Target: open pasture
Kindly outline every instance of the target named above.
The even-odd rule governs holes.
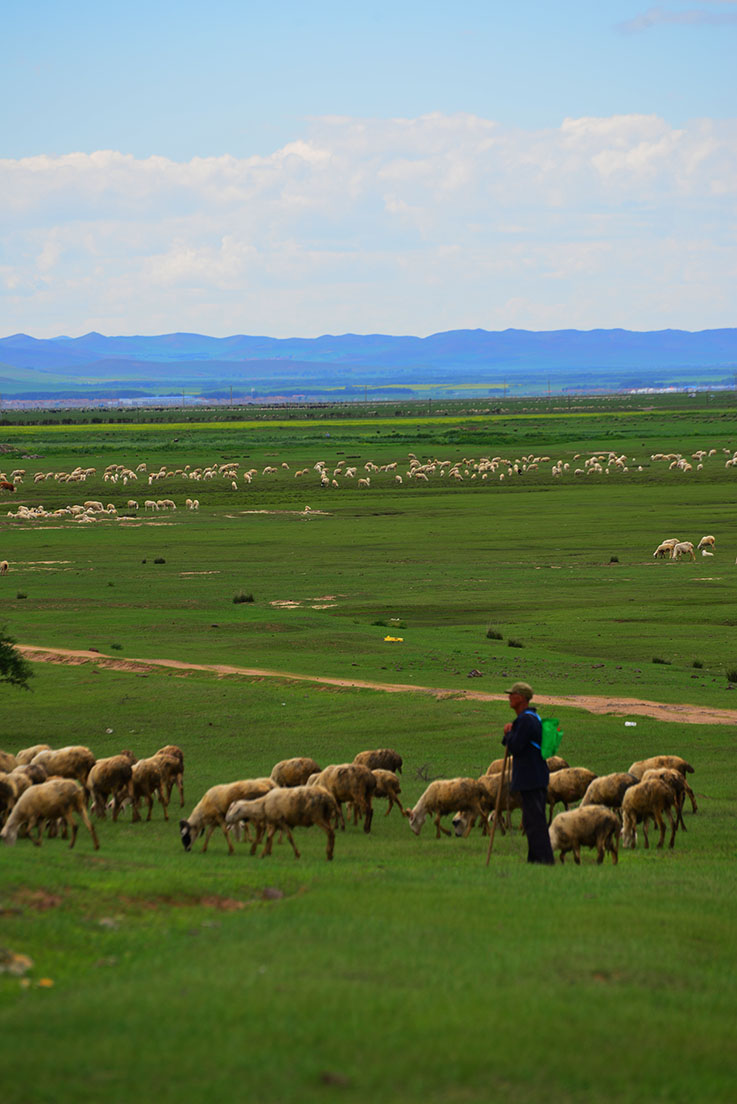
[[[544,693],[617,695],[736,709],[725,670],[733,665],[737,539],[733,510],[736,470],[713,460],[688,473],[649,459],[656,453],[735,448],[734,426],[706,408],[674,426],[658,414],[639,415],[637,427],[598,424],[590,438],[571,420],[504,425],[434,425],[400,429],[310,426],[303,429],[161,429],[155,437],[112,431],[6,433],[5,469],[26,468],[22,483],[2,504],[53,509],[89,499],[115,503],[119,515],[81,524],[62,516],[25,521],[2,516],[2,618],[17,641],[53,648],[90,648],[121,661],[121,670],[84,663],[37,664],[32,693],[3,689],[5,748],[85,743],[100,757],[130,746],[140,757],[171,741],[185,750],[185,816],[212,783],[265,774],[279,758],[306,753],[323,763],[345,761],[363,748],[393,746],[404,755],[403,802],[414,805],[430,778],[479,774],[498,753],[507,705],[463,698],[463,690],[499,691],[520,676]],[[559,707],[567,759],[602,774],[650,754],[677,753],[692,761],[699,809],[672,851],[637,848],[598,868],[591,853],[550,871],[527,868],[520,834],[497,837],[489,869],[478,828],[468,839],[436,839],[428,822],[419,838],[379,801],[370,836],[354,825],[337,835],[334,862],[325,862],[323,833],[295,830],[301,860],[284,844],[262,861],[241,845],[230,859],[222,836],[186,855],[179,840],[175,802],[166,823],[157,804],[151,823],[99,822],[100,852],[82,830],[73,852],[59,839],[0,851],[1,945],[34,961],[24,979],[0,974],[1,1017],[17,1071],[3,1086],[9,1104],[130,1099],[135,1093],[173,1101],[193,1089],[219,1102],[243,1088],[258,1101],[545,1101],[731,1101],[734,1082],[734,727],[607,715]],[[322,486],[314,465],[403,463],[418,461],[550,454],[550,465],[498,480],[420,481],[370,471],[371,485]],[[126,669],[127,659],[156,657],[444,688],[450,694],[398,694],[179,670]],[[134,490],[102,478],[107,464],[194,467],[238,461],[237,491],[223,476],[195,483],[174,476]],[[642,458],[643,471],[551,476],[553,461],[609,451],[608,432],[617,432],[616,453]],[[716,535],[715,556],[694,562],[655,562],[651,552],[666,535],[697,541],[706,532]],[[30,473],[78,466],[97,468],[85,483],[31,482]],[[127,498],[173,498],[177,511],[138,512],[120,521]],[[198,497],[199,511],[184,510],[185,497]]]

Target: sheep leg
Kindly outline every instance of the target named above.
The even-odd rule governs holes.
[[[78,829],[78,824],[72,817],[69,811],[65,816],[65,820],[71,827],[71,836],[70,849],[74,848]]]
[[[320,825],[326,832],[327,836],[327,842],[326,857],[328,861],[333,860],[335,834],[329,820],[320,823]]]
[[[277,824],[268,824],[266,843],[261,857],[262,858],[272,854],[272,845],[273,837],[276,831]]]
[[[146,798],[148,803],[148,813],[146,818],[146,822],[150,822],[152,818],[153,800],[153,794],[150,792],[146,794]]]
[[[614,829],[607,840],[607,844],[606,845],[612,856],[613,863],[615,866],[618,862],[618,848],[619,838]]]
[[[286,833],[293,850],[295,856],[298,860],[300,857],[300,853],[296,846],[295,842],[290,829],[288,825],[285,822],[280,825]]]
[[[446,835],[450,837],[451,832],[440,824],[441,813],[437,813],[435,818],[436,830],[436,839],[441,839],[441,832]]]
[[[158,791],[159,799],[163,807],[164,817],[165,820],[168,820],[168,810],[167,812],[168,800],[164,794],[162,785],[159,783]]]
[[[684,793],[680,794],[676,802],[676,811],[677,815],[676,820],[676,826],[681,826],[684,831],[687,831],[686,826],[683,820],[682,811],[685,798],[685,790]]]
[[[250,854],[254,855],[263,837],[266,826],[264,821],[258,825],[255,839],[250,849]]]
[[[367,805],[365,813],[364,830],[365,833],[370,833],[371,825],[373,817],[373,810],[370,795],[367,800]]]
[[[184,800],[183,777],[180,773],[176,778],[176,784],[179,792],[180,798],[180,807],[184,807]]]
[[[228,847],[230,856],[234,854],[234,847],[223,816],[219,816],[218,819],[218,823],[225,837]],[[210,834],[214,829],[215,825],[212,825],[210,829]]]
[[[685,791],[689,798],[691,803],[693,813],[697,813],[697,806],[694,793],[687,781],[686,782],[684,778],[684,783]]]
[[[667,807],[665,811],[667,815],[671,825],[671,834],[669,843],[669,847],[673,848],[674,844],[675,836],[678,825],[678,819],[674,820],[670,809]]]
[[[203,846],[202,850],[203,854],[207,849],[209,841],[216,825],[211,823],[207,825],[205,833]],[[230,840],[228,840],[229,845],[230,847]]]
[[[576,865],[581,865],[580,850],[580,843],[576,842],[573,847],[573,851],[574,861]]]

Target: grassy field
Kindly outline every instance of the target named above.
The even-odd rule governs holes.
[[[450,695],[401,694],[173,670],[111,670],[88,664],[36,664],[32,693],[2,688],[6,750],[37,743],[85,743],[100,757],[128,746],[142,756],[171,741],[185,749],[186,814],[209,784],[267,773],[280,757],[310,753],[322,763],[344,761],[365,747],[394,746],[404,755],[403,799],[412,806],[431,777],[479,774],[498,753],[508,706],[463,699],[463,689],[498,691],[524,677],[544,693],[616,695],[734,708],[737,532],[733,506],[737,469],[723,466],[737,442],[733,412],[703,402],[684,414],[664,408],[616,419],[603,409],[583,420],[540,408],[541,417],[403,424],[165,427],[3,429],[4,470],[27,469],[6,509],[43,504],[47,511],[91,498],[114,503],[123,514],[128,497],[140,499],[139,517],[82,525],[64,517],[2,518],[2,619],[17,641],[54,648],[94,648],[114,658],[166,658],[445,688]],[[2,1090],[10,1104],[130,1099],[135,1094],[171,1102],[192,1088],[216,1101],[229,1099],[241,1080],[256,1101],[567,1101],[731,1101],[737,1066],[731,1042],[735,1012],[734,729],[719,725],[673,723],[559,708],[568,760],[605,774],[649,753],[674,752],[692,761],[699,808],[671,850],[623,852],[619,864],[527,868],[521,835],[498,836],[488,869],[482,836],[436,840],[428,823],[418,840],[399,816],[378,811],[370,836],[350,824],[328,865],[323,833],[298,831],[301,861],[284,845],[263,861],[241,846],[231,859],[221,837],[187,855],[178,842],[178,805],[147,824],[101,822],[99,853],[82,828],[74,851],[57,839],[0,853],[0,947],[34,960],[24,978],[0,973],[0,1018],[15,1061]],[[433,475],[426,484],[372,470],[370,488],[320,486],[312,465],[409,463],[409,454],[471,462],[468,477],[453,485]],[[252,482],[165,480],[131,489],[101,479],[107,463],[175,469],[233,460],[258,471]],[[668,564],[653,560],[652,550],[668,534],[696,541],[707,532],[718,538],[714,558]],[[474,457],[550,455],[551,462],[501,480],[471,480]],[[574,456],[612,450],[636,458],[625,471],[576,478]],[[712,447],[719,453],[687,474],[649,456]],[[32,482],[34,471],[69,470],[77,464],[98,469],[86,483]],[[143,498],[175,499],[178,511],[143,515]],[[561,458],[571,470],[552,478],[550,464]],[[187,496],[200,498],[198,513],[183,509]]]

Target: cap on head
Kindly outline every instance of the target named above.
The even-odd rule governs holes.
[[[518,694],[526,698],[528,701],[532,699],[533,695],[532,687],[527,682],[517,681],[504,693],[511,694]]]

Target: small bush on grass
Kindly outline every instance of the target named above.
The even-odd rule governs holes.
[[[516,639],[510,638],[507,643],[509,647],[516,648],[523,648],[525,647],[524,643]]]
[[[166,562],[165,558],[161,557],[156,557],[153,562],[156,564],[165,564]]]
[[[499,631],[489,627],[486,634],[486,639],[499,640],[503,640],[503,634]]]
[[[702,669],[704,665],[702,661],[698,660],[694,660],[692,664],[692,667],[698,669]]]
[[[250,603],[254,603],[254,597],[252,593],[246,593],[243,591],[238,591],[233,597],[233,604]]]
[[[652,662],[654,663],[652,664],[671,665],[671,661],[661,657],[653,657]]]
[[[27,598],[27,594],[28,593],[19,591],[16,595],[17,599],[25,599]]]
[[[619,563],[619,558],[617,555],[613,555],[612,557],[611,555],[609,562],[610,564]]]
[[[111,643],[109,647],[113,650],[122,650],[122,644],[118,643]]]
[[[725,670],[725,674],[728,682],[733,683],[737,683],[737,667],[730,667]]]

